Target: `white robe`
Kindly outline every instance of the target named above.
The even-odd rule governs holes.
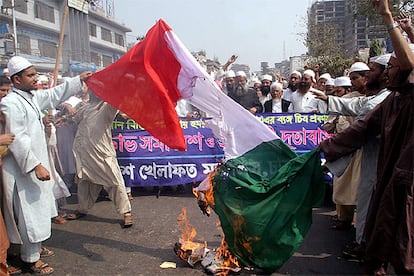
[[[13,215],[13,192],[17,190],[27,229],[29,240],[34,244],[45,240],[51,236],[51,218],[57,215],[55,200],[52,189],[53,181],[41,181],[36,178],[34,168],[40,163],[50,172],[50,165],[41,110],[52,108],[75,93],[81,91],[82,85],[78,76],[50,89],[35,91],[30,93],[15,89],[1,100],[0,107],[6,117],[6,133],[15,133],[15,140],[9,147],[9,154],[3,159],[4,215],[10,242],[20,244],[21,240]]]

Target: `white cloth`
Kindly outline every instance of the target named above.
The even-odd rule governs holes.
[[[181,117],[186,117],[188,113],[192,113],[193,111],[193,109],[190,103],[185,99],[179,99],[181,100],[177,101],[177,104],[175,108],[178,116]]]
[[[273,99],[272,102],[272,113],[281,113],[282,111],[282,103],[281,99]]]
[[[292,95],[294,92],[289,88],[288,88],[284,90],[283,91],[282,99],[283,99],[290,102],[292,97]]]
[[[339,114],[352,116],[356,116],[356,119],[358,119],[366,114],[371,110],[378,104],[382,102],[391,92],[386,88],[381,90],[375,95],[366,97],[366,96],[357,97],[349,98],[332,96],[328,96],[328,112],[331,114]]]
[[[314,95],[309,91],[303,94],[298,91],[297,91],[292,94],[291,101],[292,112],[308,113],[316,111],[318,111],[318,101]]]
[[[44,241],[51,236],[51,218],[57,215],[55,200],[52,190],[52,181],[39,181],[35,176],[34,168],[41,163],[44,167],[50,171],[50,165],[47,148],[44,126],[42,120],[41,110],[52,108],[75,93],[81,91],[81,82],[78,76],[60,85],[50,89],[35,91],[30,93],[15,89],[1,100],[0,107],[6,117],[6,133],[15,133],[15,140],[9,147],[10,153],[3,159],[3,174],[4,194],[3,198],[4,216],[9,237],[12,243],[20,244],[21,240],[13,214],[13,193],[16,189],[26,224],[28,239],[33,243]]]

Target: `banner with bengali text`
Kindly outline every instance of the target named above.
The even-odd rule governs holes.
[[[131,119],[125,119],[119,116],[113,122],[112,128],[113,142],[116,151],[119,164],[127,186],[161,186],[185,184],[203,180],[219,163],[223,162],[224,155],[222,143],[214,137],[212,131],[204,126],[203,120],[208,120],[208,118],[188,121],[184,119],[180,121],[187,145],[187,151],[183,152],[169,148],[152,136]],[[300,154],[313,149],[323,140],[331,136],[321,127],[328,120],[328,115],[322,114],[288,113],[263,113],[256,116],[267,125],[287,144],[296,152]]]

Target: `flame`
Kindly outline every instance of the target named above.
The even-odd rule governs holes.
[[[183,250],[189,250],[187,249],[193,250],[199,248],[200,246],[205,247],[207,246],[206,241],[202,244],[198,242],[194,242],[194,240],[197,234],[197,232],[194,226],[189,223],[187,216],[187,211],[186,207],[183,207],[181,214],[177,217],[177,221],[178,227],[181,233],[180,243]]]
[[[211,214],[210,205],[213,209],[215,205],[213,187],[213,178],[216,172],[217,172],[217,167],[216,170],[209,175],[208,179],[203,180],[199,186],[197,187],[193,187],[192,191],[195,197],[197,198],[199,207],[203,213],[204,214],[208,216]]]
[[[187,218],[187,210],[184,206],[181,213],[177,218],[177,222],[179,229],[181,233],[181,237],[178,243],[175,244],[174,250],[180,259],[186,261],[189,265],[194,266],[195,263],[201,261],[205,254],[205,251],[207,247],[207,242],[202,243],[198,242],[193,242],[197,234],[195,227],[190,224]]]
[[[240,235],[238,238],[241,243],[243,248],[249,252],[251,254],[253,254],[252,244],[258,242],[260,239],[260,237],[254,236]],[[240,215],[239,214],[235,214],[232,220],[232,224],[235,233],[244,233],[244,227],[245,222],[244,218]]]
[[[235,268],[240,268],[240,266],[237,257],[232,254],[228,247],[228,244],[224,237],[223,238],[220,247],[216,249],[215,261],[218,265],[219,263],[219,268],[215,275],[227,275],[232,272],[233,272]]]
[[[208,190],[204,192],[206,201],[208,202],[208,204],[214,208],[215,204],[214,198],[213,185],[213,178],[216,172],[215,170],[214,172],[209,175],[209,181],[210,185]]]

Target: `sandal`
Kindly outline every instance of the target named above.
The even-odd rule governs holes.
[[[20,275],[22,272],[23,271],[19,268],[9,264],[7,264],[7,271],[8,275]]]
[[[126,228],[128,228],[132,226],[133,225],[133,221],[132,214],[129,212],[128,212],[124,214],[124,223],[123,227]]]
[[[127,193],[128,199],[129,201],[130,199],[130,201],[134,199],[131,193]]]
[[[51,250],[45,247],[41,247],[39,252],[41,257],[48,257],[53,256],[55,255],[54,251]]]
[[[69,220],[76,220],[80,218],[84,217],[87,215],[84,213],[82,213],[78,211],[75,211],[72,213],[67,214],[67,215],[66,219]]]
[[[40,260],[39,260],[34,263],[24,263],[25,268],[25,272],[27,272],[38,275],[48,275],[54,272],[54,269],[47,264]]]
[[[63,224],[67,223],[67,220],[61,216],[59,215],[57,216],[52,218],[52,222],[56,224]]]

